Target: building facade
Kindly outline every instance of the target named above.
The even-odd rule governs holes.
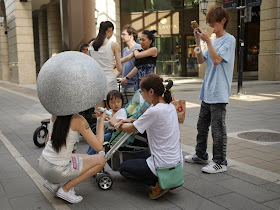
[[[201,28],[206,28],[205,15],[202,11],[198,0],[83,0],[79,1],[73,0],[0,0],[0,80],[21,84],[31,84],[36,83],[36,77],[41,67],[48,58],[66,50],[78,50],[80,44],[86,43],[97,35],[100,21],[111,20],[115,26],[114,35],[112,39],[124,47],[120,40],[121,28],[126,24],[131,24],[140,33],[144,30],[157,30],[155,44],[158,49],[158,56],[156,74],[178,77],[193,76],[203,77],[205,72],[205,64],[198,66],[194,52],[195,42],[190,24],[191,20],[197,20]],[[245,23],[245,37],[244,76],[249,76],[263,80],[280,80],[280,71],[278,67],[280,63],[280,0],[267,0],[262,2],[261,6],[253,7],[251,13],[252,19]],[[238,11],[230,11],[231,21],[226,30],[239,39],[239,16]],[[214,4],[223,5],[223,0],[208,0],[207,8]],[[238,74],[236,58],[234,77]],[[237,40],[237,53],[240,45]]]

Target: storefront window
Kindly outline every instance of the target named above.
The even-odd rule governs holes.
[[[184,8],[186,9],[190,9],[195,7],[199,4],[199,0],[184,0]]]
[[[181,72],[181,63],[179,59],[179,53],[180,47],[179,47],[181,40],[178,35],[160,35],[155,38],[155,46],[156,46],[158,50],[158,54],[156,70],[156,74],[161,75],[178,76]]]
[[[121,3],[121,12],[124,13],[139,12],[143,12],[144,10],[144,1],[142,0],[122,0]]]
[[[177,10],[182,8],[182,0],[146,0],[146,11],[151,12],[156,11],[173,10]]]
[[[194,36],[186,36],[186,46],[187,44],[186,53],[186,60],[187,60],[186,64],[186,68],[188,76],[198,76],[198,65],[196,55],[194,51],[194,49],[196,46],[196,44]]]

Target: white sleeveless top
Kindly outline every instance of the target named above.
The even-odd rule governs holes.
[[[71,158],[73,147],[77,140],[78,136],[78,131],[73,131],[70,127],[66,139],[66,145],[62,146],[60,152],[58,153],[53,149],[51,139],[50,141],[51,137],[54,123],[50,119],[49,129],[48,127],[49,133],[49,139],[42,153],[42,156],[49,162],[55,165],[64,166],[64,165],[68,165],[71,159]]]
[[[109,39],[107,43],[99,48],[98,51],[95,51],[91,44],[90,48],[89,48],[91,55],[91,57],[95,59],[100,65],[105,74],[107,82],[107,93],[112,90],[118,90],[118,87],[115,73],[114,72],[114,62],[113,64],[114,54],[112,48],[112,40]],[[106,95],[104,99],[105,101],[106,99]]]
[[[92,57],[98,62],[105,73],[113,73],[114,63],[113,64],[114,54],[112,48],[112,40],[109,39],[107,43],[99,48],[96,52],[92,46],[90,52]]]

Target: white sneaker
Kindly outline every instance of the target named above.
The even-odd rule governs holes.
[[[69,192],[65,192],[62,188],[63,187],[60,187],[57,192],[56,194],[57,196],[58,197],[69,202],[70,203],[80,203],[78,202],[82,201],[83,197],[81,196],[79,196],[75,195],[75,192],[73,187]]]
[[[47,180],[46,180],[44,184],[42,185],[49,190],[52,194],[56,196],[56,194],[60,186],[59,184],[54,184],[50,182]]]
[[[227,171],[227,166],[225,165],[221,165],[214,162],[210,162],[208,165],[202,168],[202,172],[209,173],[211,174],[223,172]]]
[[[208,163],[208,160],[204,160],[200,158],[195,154],[191,154],[193,155],[188,155],[184,157],[185,161],[191,163],[196,163],[203,164]]]

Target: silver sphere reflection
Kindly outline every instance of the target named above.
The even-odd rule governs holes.
[[[37,81],[37,90],[39,99],[44,108],[50,113],[56,116],[63,116],[77,113],[88,109],[94,106],[100,102],[105,98],[107,84],[106,83],[106,78],[103,71],[98,63],[94,59],[87,55],[79,52],[71,51],[63,52],[56,55],[47,60],[40,70]]]

